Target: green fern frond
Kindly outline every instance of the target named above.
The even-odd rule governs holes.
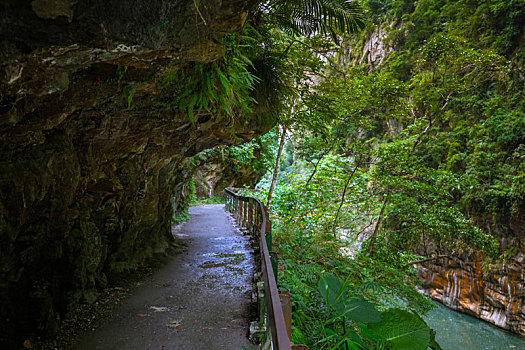
[[[361,5],[357,1],[339,0],[307,0],[303,1],[297,0],[288,1],[284,0],[275,0],[274,12],[273,14],[277,25],[286,31],[298,35],[308,36],[317,33],[330,34],[337,42],[337,33],[341,34],[346,33],[354,33],[361,29],[365,26],[365,19]]]

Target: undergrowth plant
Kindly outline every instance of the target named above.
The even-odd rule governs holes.
[[[341,254],[344,244],[338,241],[333,241],[329,234],[319,236],[305,235],[298,231],[291,233],[278,228],[275,232],[274,248],[279,252],[282,266],[278,280],[282,288],[290,290],[293,304],[293,313],[292,342],[309,345],[312,349],[426,349],[440,349],[434,338],[434,333],[414,310],[397,297],[397,291],[393,291],[387,283],[372,283],[366,281],[372,271],[364,264]],[[420,309],[425,308],[420,302]]]
[[[174,214],[172,217],[172,224],[175,225],[176,225],[182,222],[189,220],[190,216],[190,215],[187,210],[186,210],[181,213],[176,215]]]
[[[332,348],[343,348],[343,344],[346,349],[423,349],[430,348],[435,350],[440,348],[434,338],[434,333],[418,314],[398,308],[389,308],[381,312],[377,310],[374,304],[359,296],[359,290],[373,291],[382,287],[377,285],[356,286],[354,292],[350,286],[348,279],[343,281],[333,274],[325,273],[320,278],[317,289],[326,307],[320,326],[324,334],[324,341]]]
[[[193,62],[187,67],[177,70],[165,77],[174,91],[172,104],[186,114],[193,125],[196,121],[196,115],[203,113],[211,115],[224,114],[234,121],[238,116],[249,117],[254,113],[252,109],[256,101],[250,94],[255,84],[259,79],[249,71],[248,67],[254,67],[251,61],[243,52],[243,48],[247,46],[239,43],[236,35],[225,35],[222,42],[227,52],[222,59],[211,63]],[[250,40],[249,36],[242,36],[242,40]]]

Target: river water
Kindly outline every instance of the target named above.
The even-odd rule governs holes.
[[[479,320],[468,315],[451,310],[436,302],[437,308],[430,311],[424,318],[428,325],[436,331],[436,340],[444,350],[525,350],[525,339],[513,334],[507,332],[486,322]]]

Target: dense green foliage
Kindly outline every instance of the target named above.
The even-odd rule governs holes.
[[[340,33],[362,23],[361,15],[350,25],[345,20],[312,25],[306,13],[322,13],[324,1],[290,2],[271,2],[253,18],[249,36],[258,42],[250,48],[251,73],[260,78],[242,82],[260,103],[274,111],[283,132],[288,131],[272,206],[276,248],[281,258],[280,285],[291,292],[293,303],[293,341],[319,349],[343,348],[366,349],[387,348],[416,349],[437,348],[430,330],[416,314],[427,311],[431,304],[413,288],[419,283],[414,265],[445,256],[468,256],[481,250],[486,261],[501,261],[502,253],[498,246],[500,235],[513,238],[510,221],[519,222],[525,211],[525,184],[524,39],[525,2],[521,0],[370,0],[362,2],[370,19],[362,33],[339,37]],[[253,166],[253,143],[229,150],[234,166]],[[265,140],[272,152],[261,154],[256,166],[271,168],[277,147],[277,134]],[[383,49],[373,54],[385,58],[380,65],[369,52],[373,40],[382,41]],[[408,338],[392,336],[392,324],[399,324],[397,331],[407,330],[416,336]],[[377,315],[381,319],[365,320],[351,305],[365,308],[370,316]],[[267,176],[261,183],[260,199],[264,199],[272,178]],[[343,40],[343,46],[334,45],[333,36]],[[335,298],[327,289],[339,289]]]
[[[356,348],[396,347],[395,341],[388,341],[388,322],[367,326],[372,332],[368,333],[358,319],[334,320],[338,313],[316,288],[328,271],[342,277],[348,287],[348,297],[371,301],[389,319],[399,319],[400,310],[424,312],[430,304],[412,288],[419,283],[413,263],[439,258],[439,254],[467,256],[481,249],[487,261],[502,259],[498,244],[501,233],[512,238],[509,222],[518,222],[525,211],[525,131],[523,62],[525,1],[403,0],[371,0],[364,3],[371,21],[361,34],[347,38],[341,50],[317,36],[299,39],[282,36],[272,43],[286,49],[286,58],[305,79],[296,79],[294,85],[298,92],[291,103],[290,132],[272,205],[277,248],[283,267],[278,279],[282,286],[291,291],[294,304],[294,342],[307,344],[314,348],[340,348],[346,340]],[[392,51],[380,66],[366,58],[367,45],[381,27],[384,45]],[[427,349],[425,344],[396,345],[404,349]],[[294,50],[295,45],[310,52],[306,55]]]
[[[365,78],[373,84],[388,80],[389,92],[398,104],[385,111],[360,110],[375,118],[381,117],[385,120],[396,120],[405,133],[402,138],[418,138],[418,145],[414,153],[415,161],[427,168],[449,173],[458,178],[456,185],[447,191],[455,203],[478,224],[490,223],[490,218],[516,217],[523,208],[525,193],[523,178],[523,147],[525,132],[525,119],[523,101],[524,80],[521,74],[525,56],[523,46],[525,2],[521,1],[382,1],[384,7],[376,6],[380,1],[370,1],[373,15],[383,26],[394,22],[387,36],[396,50],[383,65]],[[371,102],[379,100],[373,90],[369,90]],[[404,13],[396,12],[399,8],[410,10]]]

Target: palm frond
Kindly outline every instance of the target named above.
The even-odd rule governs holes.
[[[354,33],[365,26],[365,19],[361,5],[357,1],[341,0],[274,0],[273,14],[277,25],[283,29],[294,34],[307,36],[317,33],[330,34],[336,39],[336,34],[350,33]]]

